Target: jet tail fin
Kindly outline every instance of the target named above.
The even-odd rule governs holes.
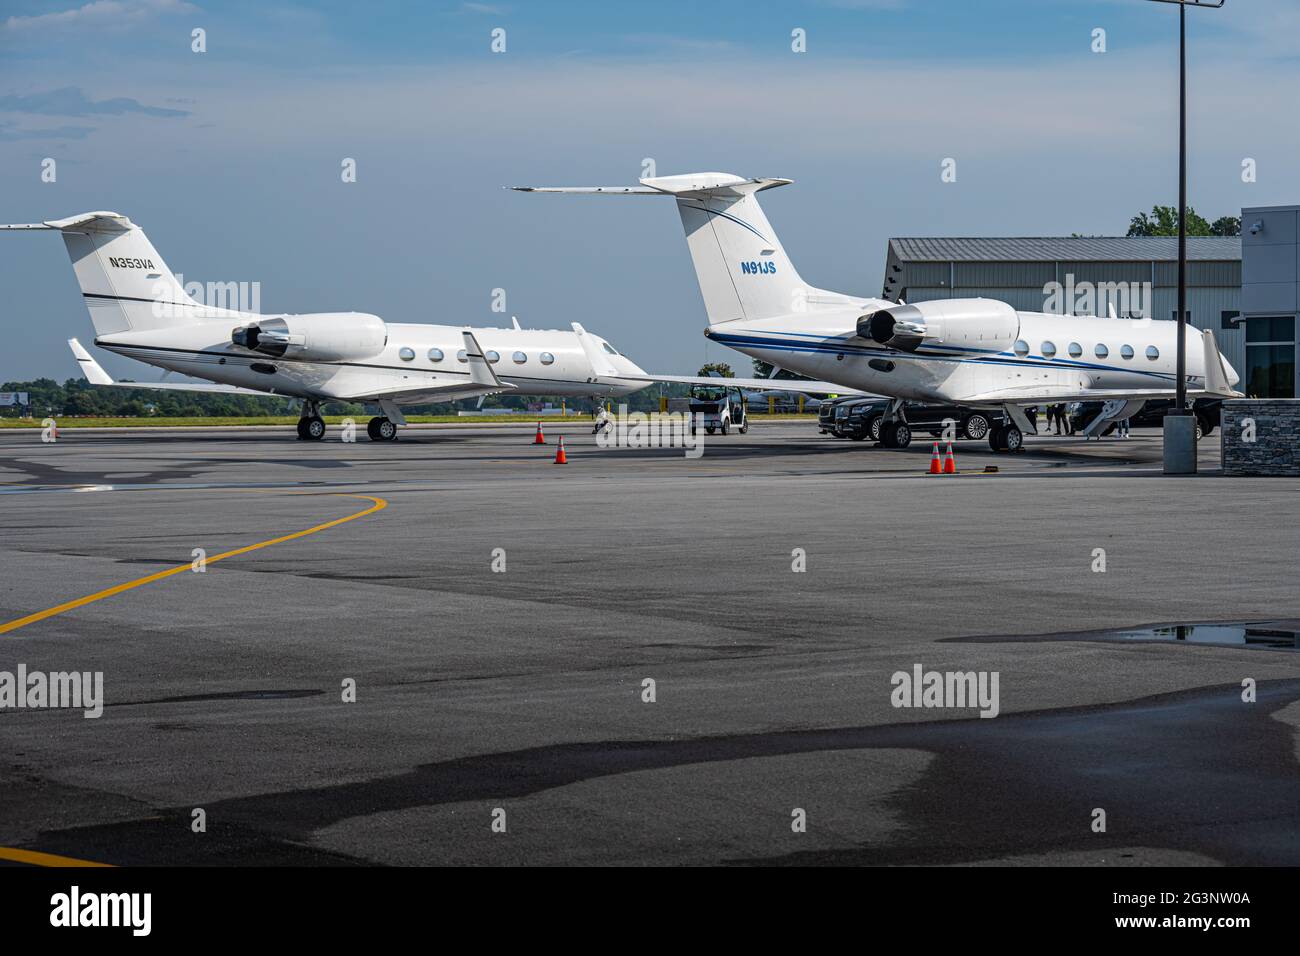
[[[96,211],[41,223],[0,225],[0,231],[52,230],[61,233],[97,335],[191,324],[206,319],[244,317],[244,312],[206,307],[188,295],[175,275],[171,272],[142,230],[125,216],[111,211]]]
[[[765,319],[804,311],[810,303],[828,297],[836,301],[847,298],[807,287],[792,264],[758,202],[757,192],[791,183],[785,178],[748,179],[727,173],[705,172],[643,179],[637,187],[592,186],[588,187],[509,187],[524,192],[597,195],[664,196],[675,198],[711,326],[736,319]]]

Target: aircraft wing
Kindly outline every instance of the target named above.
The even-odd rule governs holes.
[[[497,387],[475,385],[464,381],[450,381],[444,385],[434,382],[425,382],[405,388],[369,390],[333,395],[328,400],[377,403],[388,400],[397,404],[412,405],[446,402],[495,394],[510,391],[517,387],[504,381]]]
[[[115,381],[93,358],[77,339],[67,340],[87,381],[96,386],[107,386],[134,389],[169,390],[208,393],[242,394],[264,396],[270,393],[225,384],[211,383],[187,383]]]
[[[718,376],[683,376],[648,374],[638,375],[619,372],[616,377],[627,380],[694,385],[727,385],[745,390],[791,392],[817,395],[856,396],[879,397],[872,394],[829,382],[791,379],[749,378],[729,378]]]
[[[1176,395],[1175,388],[1143,389],[1084,389],[1047,385],[1031,385],[996,390],[969,396],[960,396],[959,404],[977,406],[1010,404],[1019,405],[1034,405],[1046,402],[1057,403],[1121,400],[1146,400],[1172,398]],[[1203,389],[1189,388],[1186,395],[1196,397],[1245,397],[1238,393],[1219,395]]]
[[[468,381],[459,380],[449,381],[444,385],[437,382],[426,382],[401,388],[372,390],[336,395],[338,400],[378,402],[388,400],[401,404],[422,404],[472,398],[514,390],[517,386],[499,379],[472,332],[465,330],[463,336],[470,377]]]

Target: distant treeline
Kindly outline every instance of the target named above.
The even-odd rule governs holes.
[[[4,382],[0,391],[29,392],[30,410],[33,416],[151,417],[246,417],[294,415],[298,413],[299,403],[295,398],[93,386],[83,379],[69,379],[61,384],[52,379],[43,378],[26,382]],[[537,402],[561,405],[559,397],[502,395],[486,398],[482,407],[523,409]],[[405,413],[418,415],[445,415],[478,408],[477,399],[421,406],[402,406]],[[661,386],[653,385],[619,401],[634,410],[657,410]],[[365,415],[367,410],[360,403],[325,403],[321,412],[328,415]],[[586,398],[568,398],[567,408],[590,411],[592,403]],[[19,417],[25,410],[18,406],[0,407],[0,416]],[[664,385],[662,393],[669,396],[686,395],[686,387]]]

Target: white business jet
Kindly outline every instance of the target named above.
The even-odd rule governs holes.
[[[990,444],[997,451],[1018,450],[1026,433],[1035,433],[1025,409],[1050,402],[1107,401],[1108,419],[1121,420],[1135,414],[1146,400],[1175,396],[1176,322],[1066,316],[1018,311],[1002,301],[981,298],[937,300],[909,304],[843,294],[810,287],[799,277],[760,207],[757,193],[792,182],[786,179],[747,179],[720,172],[641,179],[638,187],[511,187],[522,191],[617,196],[671,197],[676,200],[708,316],[707,337],[755,358],[819,380],[841,394],[872,393],[893,397],[881,438],[889,447],[907,447],[913,434],[905,419],[904,400],[956,404],[1004,411],[1008,422],[990,431]],[[1189,395],[1240,397],[1232,388],[1240,378],[1219,353],[1211,331],[1187,335],[1186,364]],[[656,375],[655,380],[707,383],[707,379]],[[734,380],[746,389],[765,380]],[[785,383],[786,387],[805,388],[811,383]]]
[[[570,331],[485,328],[387,322],[375,315],[353,312],[267,315],[206,306],[189,296],[141,230],[126,217],[113,212],[92,212],[64,219],[31,224],[0,225],[0,230],[54,230],[62,234],[95,329],[95,346],[212,384],[156,382],[115,382],[75,338],[68,343],[91,384],[120,387],[291,396],[303,401],[298,437],[318,441],[327,431],[318,408],[329,400],[377,405],[382,414],[368,422],[368,435],[374,440],[393,440],[405,420],[400,407],[507,393],[614,398],[647,387],[645,372],[606,341],[573,323]]]

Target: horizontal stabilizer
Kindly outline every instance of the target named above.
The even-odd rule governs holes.
[[[134,224],[125,216],[111,211],[95,211],[76,215],[65,219],[45,221],[41,223],[23,224],[8,224],[0,225],[0,230],[53,230],[79,232],[124,232],[134,228]]]
[[[738,197],[775,187],[790,184],[793,180],[776,178],[748,179],[731,174],[712,172],[641,179],[639,187],[621,186],[586,186],[564,187],[514,186],[508,188],[518,191],[561,194],[666,196],[692,198],[715,197]]]
[[[76,338],[67,340],[87,380],[91,385],[134,389],[138,389],[257,395],[264,396],[269,393],[225,384],[213,383],[188,383],[115,381],[90,355]]]

